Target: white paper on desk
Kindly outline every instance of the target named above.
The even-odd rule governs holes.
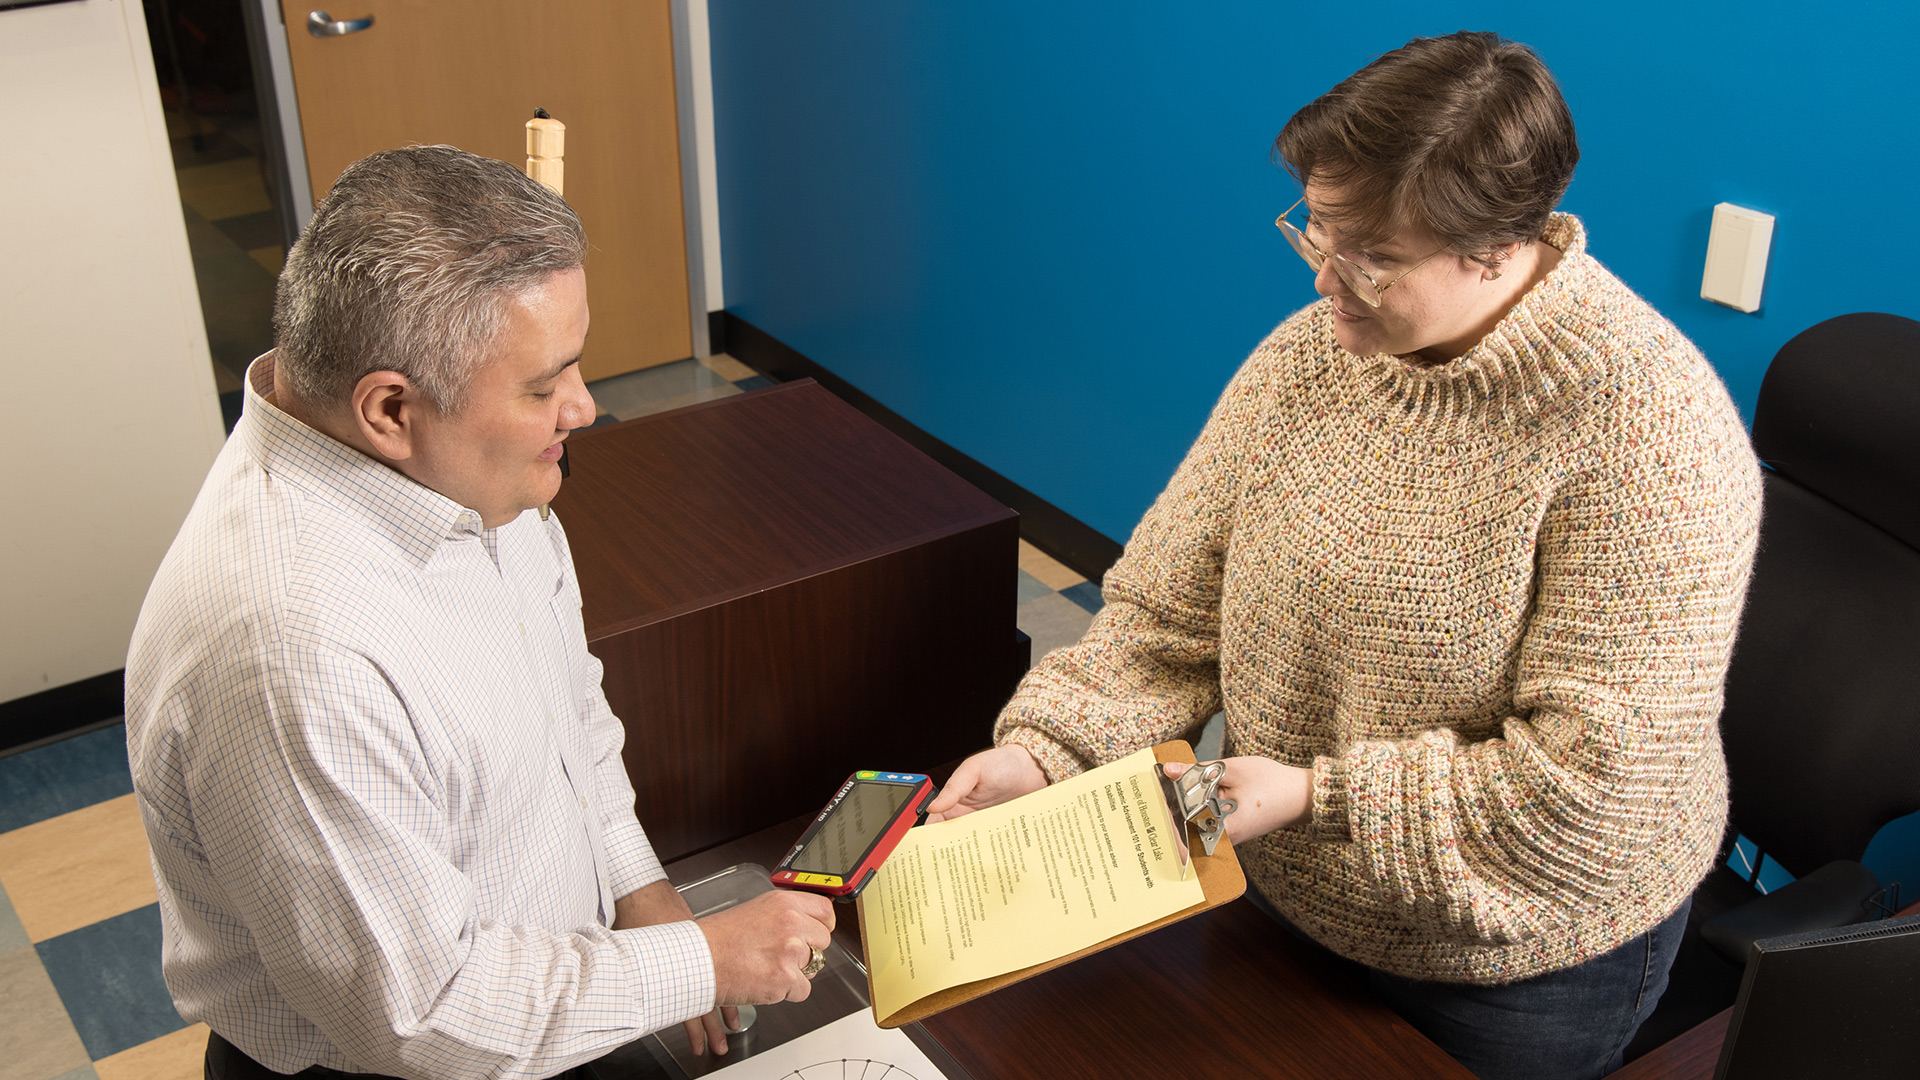
[[[879,1029],[869,1010],[863,1009],[812,1032],[711,1073],[706,1077],[727,1080],[945,1080],[945,1076],[900,1029]]]

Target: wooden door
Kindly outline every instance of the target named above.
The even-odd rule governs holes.
[[[586,266],[593,327],[581,371],[590,380],[688,357],[692,353],[669,0],[561,0],[541,4],[486,0],[331,0],[332,8],[282,0],[308,166],[316,199],[325,193],[344,166],[376,150],[412,144],[446,143],[521,166],[525,160],[524,124],[538,105],[566,124],[565,195],[586,226],[591,248]],[[373,16],[366,30],[317,38],[308,31],[309,14],[318,9],[341,21]]]

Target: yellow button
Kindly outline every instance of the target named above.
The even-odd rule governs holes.
[[[800,884],[830,887],[837,887],[843,885],[844,881],[841,877],[834,875],[807,873],[799,873],[794,876],[794,881]]]

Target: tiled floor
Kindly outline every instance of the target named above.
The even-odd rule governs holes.
[[[0,1080],[197,1078],[205,1029],[192,1033],[174,1011],[159,974],[159,918],[144,837],[133,802],[122,726],[115,725],[0,760],[0,919],[0,1047]]]
[[[144,836],[135,807],[121,724],[0,759],[0,1048],[0,1080],[192,1080],[201,1076],[206,1028],[186,1025],[174,1010],[160,974],[160,921]],[[686,361],[591,384],[604,424],[753,388],[768,380],[728,356]],[[1033,640],[1033,657],[1078,640],[1101,604],[1096,586],[1022,540],[1018,576],[1018,624]]]

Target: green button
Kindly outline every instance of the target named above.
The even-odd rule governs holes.
[[[855,774],[858,779],[872,779],[879,775],[874,771],[860,771]]]

